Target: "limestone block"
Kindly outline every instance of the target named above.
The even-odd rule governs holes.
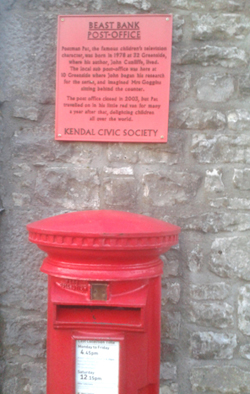
[[[138,183],[135,178],[131,176],[127,177],[123,176],[117,176],[113,177],[105,177],[103,183],[103,195],[105,203],[107,207],[126,208],[136,207],[135,206],[137,200],[138,190]]]
[[[230,287],[230,286],[223,282],[219,282],[221,283],[204,284],[198,285],[191,284],[190,287],[190,297],[193,299],[198,301],[203,300],[223,300],[229,295]]]
[[[244,73],[244,74],[239,76],[239,93],[244,97],[249,96],[250,94],[250,73]]]
[[[171,0],[171,6],[174,7],[182,9],[187,9],[185,10],[189,9],[189,4],[193,2],[192,1],[184,0]]]
[[[200,40],[211,40],[243,39],[249,34],[250,30],[250,20],[245,15],[237,14],[220,14],[215,16],[211,14],[193,14],[192,18],[193,22],[193,38]]]
[[[241,346],[239,352],[239,353],[241,356],[242,357],[248,360],[250,360],[250,344],[246,344],[246,345]]]
[[[169,343],[169,341],[170,340],[166,339],[167,342],[166,343],[164,338],[164,341],[161,342],[161,361],[164,362],[169,361],[174,362],[176,359],[176,354],[178,351],[178,347],[173,343]]]
[[[99,206],[99,178],[95,169],[91,168],[83,168],[80,166],[72,166],[68,165],[60,166],[56,166],[43,169],[40,170],[37,177],[35,187],[35,198],[43,204],[53,204],[56,206],[60,206],[70,210],[97,209]]]
[[[70,7],[74,9],[76,8],[80,8],[82,12],[83,11],[87,11],[88,10],[88,6],[91,2],[91,0],[32,0],[28,2],[28,9],[35,10],[48,10],[59,9],[62,7]]]
[[[185,108],[179,109],[174,113],[170,115],[169,123],[170,127],[180,129],[192,129],[196,130],[213,129],[223,129],[226,125],[226,119],[225,115],[221,112],[216,110],[204,110],[200,108],[194,108],[196,109],[186,107]]]
[[[190,380],[191,380],[192,389],[194,393],[202,392],[206,392],[218,394],[220,393],[225,394],[237,394],[246,393],[249,391],[250,381],[250,372],[244,370],[237,367],[231,366],[223,366],[218,365],[214,366],[208,366],[193,368],[191,374]]]
[[[32,317],[18,317],[7,322],[5,334],[4,341],[7,346],[18,346],[20,355],[23,356],[29,356],[33,358],[37,358],[44,357],[46,352],[46,335],[47,323],[46,319],[40,319],[38,320]]]
[[[168,301],[173,302],[171,303],[176,304],[179,302],[180,298],[180,294],[181,290],[180,283],[176,282],[170,283],[169,281],[167,284],[167,288],[163,288],[162,291],[162,302],[161,300],[162,305],[166,305]]]
[[[183,31],[182,27],[185,23],[183,16],[176,14],[174,14],[173,17],[173,43],[177,43],[181,41],[183,36]]]
[[[151,8],[151,3],[149,1],[145,0],[117,0],[118,4],[122,4],[131,5],[138,9],[142,10],[147,11]]]
[[[250,229],[250,213],[226,212],[205,212],[205,213],[195,216],[180,218],[177,223],[184,230],[189,230],[200,231],[206,233],[213,233],[229,231],[245,231]]]
[[[195,302],[191,302],[190,305],[189,316],[191,322],[198,324],[202,326],[218,328],[225,328],[233,326],[233,312],[234,310],[232,306],[227,303],[213,302],[206,302],[201,303]]]
[[[237,345],[237,338],[235,334],[231,334],[217,333],[209,331],[211,332],[196,332],[192,334],[190,341],[190,346],[192,357],[196,359],[232,359],[234,351]]]
[[[28,394],[45,394],[46,390],[46,369],[45,365],[37,363],[33,363],[29,363],[23,364],[22,368],[24,377],[27,383],[24,387],[24,392]]]
[[[159,394],[178,394],[178,384],[176,383],[171,383],[168,385],[165,384],[160,387],[160,389]]]
[[[180,312],[168,312],[162,311],[162,322],[161,320],[162,326],[161,330],[162,336],[162,338],[177,339],[179,339],[181,320],[181,316]]]
[[[246,210],[250,210],[250,199],[243,198],[239,198],[235,197],[236,198],[221,197],[223,198],[211,199],[209,202],[210,206],[217,208],[225,208],[235,210],[240,210],[238,209]]]
[[[14,206],[20,207],[25,206],[29,206],[31,201],[31,196],[26,194],[20,193],[12,193],[12,195]]]
[[[246,169],[234,169],[233,184],[234,182],[235,187],[241,190],[250,190],[250,169],[248,168],[244,168]]]
[[[202,47],[193,47],[186,49],[178,49],[178,50],[173,47],[173,63],[176,64],[186,65],[191,64],[197,64],[203,66],[221,66],[226,68],[245,67],[248,63],[248,57],[246,51],[235,46],[231,47],[224,46],[222,47],[213,45],[207,45]]]
[[[168,171],[168,173],[158,172],[150,172],[145,174],[142,181],[144,188],[144,200],[148,203],[154,206],[171,206],[177,203],[182,203],[187,201],[191,198],[195,196],[199,187],[200,182],[200,178],[197,174],[193,173],[176,172]]]
[[[191,72],[189,71],[176,70],[172,70],[171,74],[170,95],[170,101],[182,101],[186,98],[188,97],[191,87]]]
[[[15,103],[15,105],[13,111],[13,116],[16,118],[20,118],[27,119],[33,121],[37,121],[38,119],[39,113],[39,109],[31,104],[32,103],[26,102],[26,103],[19,100],[18,99]]]
[[[239,134],[236,136],[231,135],[215,134],[198,134],[193,136],[192,145],[192,152],[196,160],[200,163],[250,163],[250,151],[249,147],[250,141],[250,136],[243,134]]]
[[[175,165],[178,161],[178,155],[175,153],[168,152],[165,148],[165,147],[161,148],[157,148],[145,147],[146,148],[142,148],[139,152],[139,159],[141,163],[150,164],[158,163],[162,163],[170,165]]]
[[[122,162],[134,164],[138,162],[138,146],[135,144],[121,144],[123,143],[118,144],[114,143],[116,144],[109,145],[107,152],[107,157],[109,162],[118,162],[118,163]]]
[[[7,88],[6,93],[8,99],[19,97],[28,98],[30,102],[34,99],[37,103],[50,104],[54,104],[55,92],[55,64],[56,60],[55,51],[55,39],[51,38],[56,36],[56,15],[46,14],[41,15],[37,13],[31,18],[29,14],[24,12],[17,12],[13,13],[6,13],[4,19],[5,33],[4,47],[2,54],[4,61],[3,72],[5,73],[4,82]],[[29,110],[19,107],[19,115],[31,118],[37,117],[37,112],[35,109]],[[36,5],[49,2],[38,0]],[[14,113],[18,114],[17,107]]]
[[[106,165],[103,169],[103,173],[106,175],[134,175],[133,167],[129,166],[130,167],[122,167],[116,168],[106,167]]]
[[[239,291],[238,306],[238,324],[239,328],[244,334],[249,336],[250,334],[250,285],[247,285],[240,287]]]
[[[205,9],[211,11],[238,12],[244,10],[245,0],[214,0],[208,3],[201,0],[171,0],[171,6],[174,7],[185,10],[195,10],[204,11]]]
[[[249,130],[250,126],[250,112],[244,109],[235,109],[235,110],[227,112],[227,120],[229,129],[234,130],[240,131]]]
[[[198,100],[212,102],[216,103],[221,102],[225,102],[233,96],[235,90],[234,85],[234,79],[230,76],[226,74],[218,74],[207,74],[203,76],[198,80],[196,84],[197,88],[197,96]]]
[[[219,11],[234,12],[244,11],[245,0],[240,0],[236,1],[232,0],[213,0],[211,6],[211,10]]]
[[[224,185],[222,179],[222,171],[219,169],[215,169],[211,170],[206,170],[206,174],[204,186],[206,191],[209,193],[219,193],[224,191]]]
[[[176,256],[171,254],[171,252],[167,252],[169,253],[165,256],[165,255],[160,256],[164,264],[163,269],[163,277],[166,278],[173,276],[174,277],[178,276],[179,274],[180,261],[179,260]]]
[[[203,254],[201,249],[199,245],[191,251],[188,256],[187,263],[188,267],[191,272],[196,273],[200,271],[203,260]]]
[[[177,375],[177,369],[176,365],[168,362],[163,362],[165,363],[161,363],[160,372],[160,379],[174,381],[176,381]]]
[[[215,239],[211,247],[211,259],[209,264],[209,268],[217,275],[221,277],[238,278],[236,277],[246,280],[250,280],[250,241],[248,237],[242,236],[234,236],[236,237],[219,238]]]

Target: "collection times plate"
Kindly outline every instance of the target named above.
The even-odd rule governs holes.
[[[120,345],[118,341],[85,340],[76,340],[76,387],[75,394],[119,394],[119,345]]]

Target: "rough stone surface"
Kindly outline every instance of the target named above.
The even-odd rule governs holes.
[[[232,77],[225,74],[207,74],[200,78],[197,82],[197,96],[198,100],[202,101],[217,102],[224,102],[228,100],[233,95],[234,91],[234,81]]]
[[[38,119],[39,112],[38,108],[37,108],[26,103],[25,107],[21,105],[23,104],[19,104],[18,101],[17,101],[13,110],[13,116],[17,118],[21,118],[30,120],[35,121],[39,120]]]
[[[201,130],[206,129],[220,129],[226,127],[226,118],[224,114],[219,111],[215,110],[209,110],[207,111],[200,108],[193,109],[191,108],[184,108],[177,111],[173,117],[170,116],[170,120],[169,120],[171,127],[183,129],[192,129],[196,130],[197,129]]]
[[[52,200],[55,205],[59,205],[67,209],[76,210],[91,209],[95,209],[99,207],[99,179],[95,169],[83,169],[75,166],[73,167],[68,166],[60,167],[56,166],[54,167],[46,168],[39,171],[36,181],[34,191],[34,196],[40,203],[45,205],[50,204]]]
[[[168,362],[166,362],[161,364],[160,377],[161,379],[166,380],[175,381],[177,377],[177,369],[176,365],[172,364]]]
[[[250,360],[250,345],[248,344],[241,346],[239,352],[242,357],[248,360]]]
[[[206,173],[205,182],[204,186],[207,192],[212,193],[219,193],[224,191],[224,185],[222,179],[222,173],[220,169],[214,169],[212,170],[207,170]]]
[[[183,218],[179,220],[178,224],[184,229],[188,230],[201,231],[205,233],[215,233],[227,231],[231,232],[236,231],[245,231],[250,229],[250,213],[226,213],[212,212],[210,213],[203,213],[198,216],[194,216],[187,218]]]
[[[244,73],[244,74],[239,76],[238,80],[239,88],[239,93],[244,97],[248,97],[250,94],[250,74],[248,73]]]
[[[27,355],[33,358],[39,358],[45,356],[46,346],[45,340],[46,338],[45,334],[41,338],[41,331],[45,333],[46,325],[46,321],[45,319],[37,321],[34,319],[20,317],[20,318],[14,320],[7,323],[6,327],[6,331],[8,335],[5,341],[6,345],[10,346],[13,345],[20,347],[20,355]]]
[[[190,271],[194,273],[196,273],[200,271],[203,260],[203,254],[201,250],[199,245],[197,245],[197,247],[190,252],[188,256],[187,263],[187,265]]]
[[[160,387],[160,393],[158,394],[178,394],[178,384],[176,383],[171,383],[168,385],[164,385]]]
[[[239,328],[244,334],[249,336],[250,334],[250,285],[247,285],[240,287],[239,291],[238,306],[238,324]]]
[[[212,207],[219,208],[226,208],[234,210],[238,210],[242,209],[245,210],[249,210],[250,208],[250,200],[245,198],[240,198],[234,197],[236,198],[220,197],[222,198],[211,199],[209,203]]]
[[[163,310],[162,315],[162,337],[164,337],[172,339],[179,339],[180,332],[181,316],[180,312],[164,312]]]
[[[181,15],[175,14],[173,16],[173,43],[177,43],[181,41],[183,36],[183,28],[182,28],[185,23],[185,20]]]
[[[177,203],[183,203],[187,201],[191,198],[196,195],[200,180],[199,176],[193,173],[178,173],[174,172],[162,173],[151,173],[144,174],[143,180],[144,188],[144,195],[145,201],[151,204],[158,206],[168,206],[173,205]],[[182,183],[182,188],[178,187]]]
[[[220,277],[239,278],[246,280],[250,280],[250,242],[248,237],[243,236],[241,237],[216,238],[211,247],[211,259],[209,265],[210,269]]]
[[[195,300],[224,300],[229,294],[230,288],[231,287],[223,282],[219,282],[221,283],[210,284],[196,285],[191,285],[190,290],[190,297]]]
[[[132,200],[134,201],[134,205],[136,204],[136,200],[138,191],[137,183],[134,177],[122,177],[118,177],[110,178],[104,178],[103,185],[104,188],[103,193],[105,203],[107,207],[114,206],[112,207],[127,208],[131,205]]]
[[[237,345],[237,339],[235,334],[227,334],[211,332],[197,332],[192,334],[190,341],[190,346],[192,357],[196,359],[232,359],[234,351]]]
[[[178,49],[178,52],[174,47],[173,54],[173,63],[183,65],[201,65],[205,67],[208,66],[220,66],[228,68],[243,67],[247,65],[248,57],[246,51],[235,46],[231,47],[223,46],[224,47],[219,47],[215,45],[206,45],[202,47],[192,47],[188,49]]]
[[[206,302],[201,303],[195,302],[190,302],[190,321],[199,325],[208,327],[210,326],[216,328],[225,328],[233,326],[233,307],[227,303],[211,302]]]
[[[250,29],[250,19],[242,15],[236,15],[238,14],[231,15],[225,14],[221,14],[214,16],[210,14],[205,14],[201,15],[197,14],[193,14],[192,18],[193,22],[193,30],[194,38],[200,40],[219,39],[217,40],[236,39],[242,39],[249,33]]]
[[[242,169],[234,169],[234,173],[233,180],[235,187],[242,190],[250,190],[250,168],[246,168]]]
[[[122,4],[131,5],[137,8],[142,10],[147,11],[151,8],[151,3],[149,1],[145,0],[117,0],[118,4]]]
[[[186,97],[187,99],[191,86],[191,73],[189,72],[184,72],[180,70],[172,70],[171,76],[170,97],[170,101],[179,101],[177,102],[183,101]]]
[[[225,135],[197,134],[193,136],[192,148],[192,152],[196,160],[200,163],[244,163],[250,163],[250,151],[249,146],[250,140],[250,136],[244,134],[240,134],[236,136],[230,135]]]
[[[190,380],[191,380],[192,389],[194,393],[203,392],[215,393],[234,394],[247,393],[249,388],[250,380],[250,374],[249,372],[234,366],[221,366],[209,366],[194,368],[192,369],[191,376]]]
[[[179,272],[180,262],[178,258],[175,257],[177,256],[171,256],[170,252],[166,255],[168,256],[162,255],[161,258],[162,259],[164,264],[163,269],[163,276],[168,278],[169,277],[174,277],[178,276]]]
[[[180,285],[178,282],[175,282],[171,283],[167,283],[167,288],[165,289],[164,287],[162,290],[162,305],[166,305],[168,301],[173,302],[171,303],[176,304],[179,302],[180,298]]]
[[[23,365],[22,370],[23,370],[24,378],[27,382],[27,383],[24,387],[24,392],[30,394],[44,394],[44,393],[46,389],[46,371],[43,365],[39,364],[29,363]]]
[[[237,109],[233,111],[229,111],[227,114],[227,120],[229,129],[239,131],[249,130],[250,124],[250,114],[247,110],[241,109]]]

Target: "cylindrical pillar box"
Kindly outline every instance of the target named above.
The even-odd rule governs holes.
[[[159,257],[178,241],[179,227],[142,215],[118,211],[101,210],[70,213],[44,219],[28,225],[29,239],[48,254],[40,270],[48,275],[48,321],[47,344],[47,394],[159,394],[161,284],[162,262]]]

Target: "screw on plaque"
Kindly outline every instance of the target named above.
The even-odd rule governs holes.
[[[169,18],[166,18],[166,21],[169,21]]]
[[[63,18],[61,18],[62,23],[65,19]]]

